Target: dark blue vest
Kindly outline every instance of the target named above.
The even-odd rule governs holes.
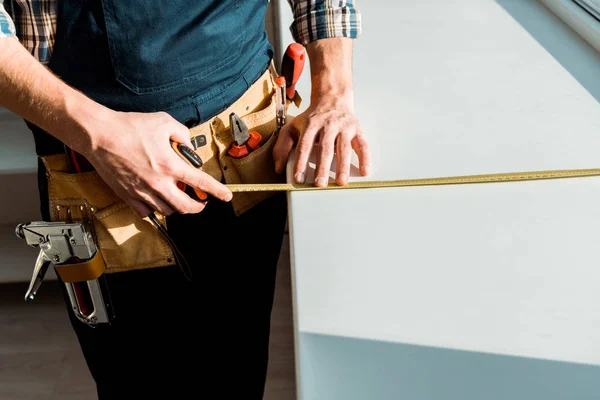
[[[58,0],[57,5],[57,30],[54,48],[49,68],[66,82],[98,102],[116,110],[146,112],[165,111],[181,122],[191,127],[206,120],[228,107],[267,69],[273,55],[264,24],[267,0],[171,0],[163,2],[154,0]],[[48,135],[34,129],[38,154],[48,154],[62,151],[62,145]]]

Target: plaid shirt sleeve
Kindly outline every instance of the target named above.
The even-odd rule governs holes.
[[[15,26],[10,16],[5,8],[3,4],[3,0],[0,0],[0,39],[7,37],[12,37],[16,36]]]
[[[48,64],[52,51],[56,26],[56,0],[21,0],[17,2],[10,0],[0,0],[0,37],[7,36],[17,36],[23,46],[39,61],[44,64]],[[2,7],[3,1],[6,7]]]
[[[294,15],[294,20],[290,29],[294,40],[304,45],[319,39],[337,37],[344,37],[357,38],[361,32],[361,15],[355,4],[355,0],[288,0]]]

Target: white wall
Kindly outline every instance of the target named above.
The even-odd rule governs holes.
[[[39,219],[39,200],[37,188],[37,158],[35,154],[33,139],[31,133],[21,118],[0,107],[0,186],[3,190],[0,199],[0,253],[2,257],[0,263],[0,283],[29,280],[31,275],[37,252],[25,244],[23,240],[17,238],[14,232],[17,224]],[[48,277],[52,277],[54,273],[49,273]]]
[[[536,182],[292,193],[290,229],[301,399],[330,399],[529,400],[597,399],[600,374],[599,272],[596,245],[600,178]],[[364,33],[355,45],[356,113],[372,148],[372,181],[553,169],[600,167],[600,55],[537,0],[461,0],[427,1],[401,0],[364,0],[358,3],[363,13]]]

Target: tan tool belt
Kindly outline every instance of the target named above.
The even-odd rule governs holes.
[[[106,265],[105,273],[110,273],[163,266],[175,265],[173,249],[148,218],[141,218],[102,180],[97,172],[71,173],[65,154],[41,157],[47,171],[50,214],[51,221],[67,221],[90,220],[99,249]],[[231,184],[284,182],[285,174],[276,174],[272,152],[277,137],[275,81],[276,77],[272,66],[243,96],[226,110],[200,125],[189,130],[192,139],[204,134],[207,144],[195,150],[204,162],[202,169],[216,179]],[[258,131],[262,136],[261,147],[244,158],[235,160],[226,153],[233,140],[229,125],[229,115],[233,112],[240,116],[250,130]],[[256,193],[235,193],[231,204],[236,214],[240,215],[275,193],[272,192]],[[164,216],[156,214],[162,223],[166,224]]]

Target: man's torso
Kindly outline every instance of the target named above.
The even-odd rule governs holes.
[[[166,111],[182,122],[200,123],[228,107],[266,70],[274,53],[266,35],[264,23],[267,1],[255,0],[206,0],[202,1],[172,0],[162,5],[153,0],[60,0],[56,5],[56,27],[48,67],[64,81],[98,102],[114,110],[144,112]],[[57,151],[59,144],[48,136],[36,134],[37,147]]]

